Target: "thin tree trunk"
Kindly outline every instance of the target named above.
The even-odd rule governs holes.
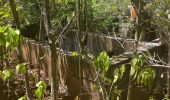
[[[83,37],[81,38],[83,38],[81,42],[82,50],[82,54],[83,54],[87,53],[85,51],[86,47],[85,49],[87,43],[87,39],[88,25],[88,17],[87,8],[88,10],[87,5],[87,0],[84,0],[84,26],[85,28],[84,29],[85,33]]]
[[[58,100],[59,98],[58,92],[59,86],[59,80],[57,76],[57,71],[58,73],[57,66],[57,60],[58,62],[57,58],[58,59],[55,42],[55,33],[50,32],[50,28],[49,15],[49,0],[43,0],[43,11],[44,17],[43,15],[44,19],[44,22],[45,28],[48,38],[50,47],[51,55],[51,100]]]
[[[77,30],[79,36],[80,33],[80,0],[76,0],[76,4],[77,16]]]
[[[167,96],[169,100],[170,98],[170,68],[168,68],[167,71]],[[168,58],[168,64],[170,67],[170,45],[169,45]]]
[[[133,80],[132,75],[129,75],[129,80],[128,87],[127,100],[134,100],[132,99],[133,93],[133,81],[132,83]],[[132,68],[131,67],[130,74],[132,72]]]
[[[16,5],[14,0],[9,0],[9,4],[11,8],[14,19],[16,25],[19,30],[20,28],[20,24],[19,17],[18,13],[16,9]]]
[[[25,87],[26,90],[26,94],[27,100],[32,100],[31,97],[30,89],[28,77],[28,71],[26,69],[26,72],[24,76],[25,84],[26,89]]]
[[[58,92],[59,86],[59,80],[57,76],[57,71],[58,73],[57,68],[58,54],[56,53],[57,51],[56,52],[55,38],[55,34],[51,35],[53,33],[49,33],[49,40],[53,41],[50,43],[51,57],[51,92],[52,100],[58,100],[59,96]]]
[[[88,32],[88,18],[87,5],[87,0],[84,0],[85,8],[84,7],[85,13],[85,32]]]
[[[39,45],[38,50],[39,48],[38,61],[37,65],[38,69],[38,79],[37,79],[39,83],[40,79],[41,75],[40,77],[41,66],[40,66],[42,58],[41,60],[41,58],[43,55],[43,53],[41,49],[40,50],[41,46],[41,43],[43,43],[43,39],[42,28],[42,13],[40,16],[40,26],[39,30],[40,28],[39,33]]]
[[[19,17],[18,13],[16,9],[16,5],[14,0],[9,0],[9,4],[12,11],[12,12],[16,26],[20,31],[20,24]],[[31,100],[30,92],[29,88],[30,90],[29,85],[28,77],[27,74],[28,74],[27,72],[24,76],[25,82],[25,86],[26,90],[27,100]],[[24,60],[22,56],[21,44],[20,37],[22,36],[19,36],[18,46],[17,53],[18,58],[20,63],[24,63]]]
[[[170,68],[168,68],[167,71],[167,96],[169,100],[170,98]],[[168,64],[170,67],[170,34],[169,36],[170,32],[170,27],[168,27],[168,32],[167,36],[169,37],[168,40],[169,38],[168,42],[167,46],[168,44],[168,50],[169,48],[168,53]],[[170,25],[170,17],[168,17],[168,22],[169,20],[168,25]],[[169,11],[166,12],[168,13],[167,15],[167,17],[170,13]]]
[[[4,52],[4,46],[0,46],[0,54],[1,52],[0,57],[0,71],[4,70],[3,69],[4,64],[3,66],[3,59],[4,61],[3,57],[4,59],[3,54],[4,56],[3,50]],[[5,99],[4,88],[4,84],[3,86],[4,83],[2,79],[0,79],[0,93],[1,99],[7,100]]]
[[[79,75],[80,85],[80,95],[82,95],[83,79],[82,81],[83,72],[83,68],[81,66],[82,50],[82,43],[80,33],[81,35],[80,26],[80,21],[81,23],[80,18],[80,0],[76,0],[76,4],[77,18],[77,37],[79,44],[80,55],[79,58],[79,69],[78,67],[79,71]]]

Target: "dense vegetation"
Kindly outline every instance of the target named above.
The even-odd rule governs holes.
[[[140,87],[148,92],[149,96],[149,100],[154,100],[158,97],[155,95],[157,91],[164,95],[160,98],[164,100],[170,100],[170,72],[169,68],[170,62],[170,49],[168,49],[166,57],[162,58],[156,57],[149,53],[142,53],[137,50],[141,42],[153,42],[160,39],[159,44],[167,46],[165,47],[170,48],[170,16],[170,0],[0,0],[0,96],[5,100],[31,100],[35,99],[42,100],[57,100],[61,99],[66,100],[84,100],[81,96],[84,90],[82,89],[84,80],[84,69],[80,64],[82,60],[86,59],[91,65],[94,78],[93,83],[92,92],[99,94],[100,100],[121,100],[122,93],[126,92],[126,100],[133,100],[133,86],[137,88]],[[60,53],[56,48],[63,50],[63,43],[62,39],[66,37],[66,32],[71,38],[74,31],[76,35],[76,40],[73,38],[69,41],[77,41],[76,47],[79,48],[71,53],[71,57],[76,58],[79,63],[78,74],[78,78],[80,86],[80,94],[72,95],[68,94],[63,96],[59,91],[60,87],[59,65]],[[111,69],[114,65],[113,61],[120,58],[112,52],[102,51],[97,56],[88,52],[87,47],[88,34],[94,34],[111,37],[119,41],[118,38],[122,38],[124,40],[132,40],[134,43],[132,56],[129,57],[130,61],[119,65]],[[43,69],[40,64],[43,57],[42,51],[39,49],[39,55],[37,59],[38,63],[37,65],[33,65],[29,62],[25,61],[23,57],[24,53],[22,47],[28,38],[34,40],[40,48],[43,45],[48,45],[51,53],[50,58],[50,77],[46,78],[43,72],[42,74]],[[163,87],[157,85],[161,79],[159,79],[165,72],[162,73],[162,68],[166,69],[166,77],[162,77],[166,80],[166,84],[163,84]],[[121,89],[121,82],[125,82],[128,84],[126,90]]]

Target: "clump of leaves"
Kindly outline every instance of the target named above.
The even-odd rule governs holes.
[[[111,64],[111,61],[109,57],[105,51],[104,51],[102,52],[101,52],[99,56],[94,60],[93,64],[96,69],[102,71],[100,72],[105,72],[103,73],[107,72]]]
[[[6,46],[11,46],[15,48],[18,46],[19,34],[20,34],[19,30],[15,30],[11,28],[9,28],[7,33],[6,34]]]
[[[130,75],[134,76],[134,80],[135,79],[142,68],[142,67],[146,66],[144,64],[146,61],[147,60],[145,56],[143,55],[134,55],[131,62],[131,67],[132,65]]]
[[[123,64],[120,68],[116,68],[114,71],[114,78],[113,83],[116,83],[120,78],[121,80],[125,72],[125,65]]]
[[[10,80],[13,79],[14,75],[14,73],[12,69],[10,68],[8,68],[6,69],[1,72],[0,73],[1,78],[6,81],[6,80]]]
[[[7,44],[6,43],[6,39],[5,34],[4,34],[7,29],[8,28],[4,26],[0,28],[0,46],[3,45]]]
[[[74,51],[74,52],[71,53],[71,56],[76,57],[80,54],[79,53]]]
[[[10,46],[14,48],[16,48],[18,46],[19,34],[20,34],[19,30],[15,30],[9,27],[10,28],[5,27],[1,27],[0,30],[0,46],[3,45],[7,46],[6,47]]]
[[[133,80],[134,80],[136,79],[138,84],[141,84],[149,88],[151,88],[153,82],[156,76],[156,71],[154,69],[150,68],[148,68],[147,63],[146,65],[147,59],[144,55],[136,55],[132,58],[131,65],[131,70],[130,75],[133,76]]]
[[[18,74],[24,75],[26,72],[26,63],[21,63],[23,64],[19,64],[16,66],[16,70]]]
[[[39,100],[41,100],[43,97],[46,90],[46,86],[47,86],[45,82],[41,81],[37,83],[36,86],[38,87],[36,91],[35,92],[36,98]]]
[[[146,86],[150,88],[151,87],[154,80],[156,76],[156,71],[150,68],[144,68],[146,69],[142,69],[139,74],[137,80],[137,82],[140,84],[144,84],[142,85]]]

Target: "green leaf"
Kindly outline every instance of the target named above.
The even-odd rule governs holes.
[[[6,38],[4,33],[0,33],[0,46],[3,45],[7,44],[6,43]]]
[[[39,82],[35,85],[38,87],[36,91],[35,92],[36,98],[39,100],[41,100],[44,95],[44,94],[46,90],[46,85],[47,87],[46,83],[45,83],[42,81]]]
[[[73,52],[72,51],[71,56],[76,57],[80,54],[77,52]]]
[[[21,63],[23,64],[19,64],[16,66],[16,70],[18,74],[24,75],[25,74],[27,69],[26,68],[26,63]]]
[[[2,26],[0,29],[0,33],[4,33],[7,29],[7,27],[6,26]]]
[[[123,75],[125,72],[125,64],[123,64],[120,69],[120,74],[122,78],[123,76]]]
[[[131,68],[130,74],[132,77],[135,73],[135,69],[132,65]]]
[[[139,59],[136,58],[132,59],[132,66],[136,66],[137,62],[138,64],[138,60]]]
[[[118,75],[114,75],[114,78],[113,83],[116,83],[118,80],[119,76]]]

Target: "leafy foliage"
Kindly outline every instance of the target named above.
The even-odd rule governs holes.
[[[5,47],[9,47],[9,46],[13,48],[16,48],[18,46],[19,34],[19,30],[15,30],[9,27],[10,28],[5,27],[1,27],[0,30],[0,46],[3,45],[7,46]]]
[[[131,64],[132,68],[131,66],[131,71],[130,75],[134,76],[134,80],[136,78],[138,73],[141,69],[143,66],[144,68],[144,62],[146,62],[146,60],[147,60],[145,56],[141,55],[134,55],[132,59]]]
[[[25,74],[27,69],[26,68],[26,64],[24,63],[20,64],[19,63],[16,67],[16,70],[18,74],[24,75]]]
[[[6,81],[6,80],[10,80],[13,79],[14,75],[14,73],[12,69],[10,68],[8,68],[6,69],[1,72],[0,71],[2,79]]]
[[[150,88],[151,87],[154,80],[156,76],[156,74],[155,70],[154,70],[150,68],[146,68],[141,70],[137,79],[137,82],[140,84],[144,84],[142,85],[146,86]]]
[[[113,27],[118,25],[119,15],[124,15],[128,16],[127,15],[126,13],[130,10],[127,9],[127,7],[130,3],[129,0],[119,0],[119,2],[116,0],[94,0],[90,1],[93,3],[91,3],[92,9],[91,7],[93,19],[92,22],[93,20],[93,31],[100,31],[104,32],[109,31],[107,32],[112,32],[112,29]],[[117,21],[114,20],[117,19]]]
[[[0,6],[0,26],[11,25],[12,25],[12,22],[13,18],[11,12],[11,10],[8,3],[4,4],[4,6]]]
[[[156,71],[153,69],[147,67],[145,63],[147,62],[147,60],[145,56],[141,55],[136,55],[132,58],[131,65],[131,70],[130,75],[133,76],[134,81],[136,78],[139,85],[140,84],[141,84],[149,88],[151,88],[153,82],[156,76]]]
[[[120,78],[121,80],[125,72],[125,65],[123,64],[120,68],[116,68],[114,71],[114,78],[113,83],[116,83]]]
[[[99,70],[104,73],[107,72],[111,64],[111,61],[109,57],[105,51],[104,51],[102,52],[101,52],[99,56],[94,60],[93,64],[97,70]]]
[[[28,1],[22,0],[17,0],[17,8],[19,13],[20,11],[20,20],[21,20],[23,24],[30,24],[39,22],[40,18],[39,13],[40,12],[39,3],[40,1],[41,0],[26,0]],[[37,1],[38,1],[39,1],[38,3]]]
[[[5,33],[6,37],[6,44],[7,48],[9,46],[16,48],[18,46],[19,34],[19,30],[15,30],[11,28],[9,28],[7,33]]]
[[[44,94],[46,90],[46,85],[47,87],[46,83],[45,83],[42,81],[39,82],[35,85],[38,87],[36,91],[35,90],[35,94],[38,100],[41,100],[44,95]]]

